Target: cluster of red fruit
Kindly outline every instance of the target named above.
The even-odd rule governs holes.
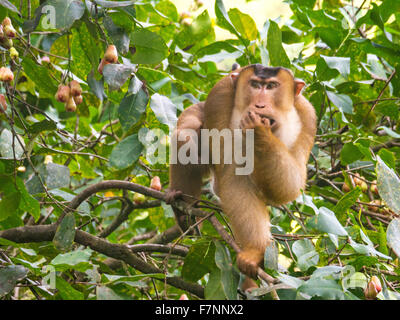
[[[74,80],[71,80],[68,85],[60,84],[58,88],[57,92],[55,96],[55,99],[59,102],[65,103],[65,110],[69,112],[73,112],[76,111],[76,106],[82,103],[83,102],[82,91],[81,87],[78,81]]]
[[[115,45],[109,45],[98,67],[98,72],[101,74],[103,74],[103,69],[105,65],[109,64],[113,64],[118,62],[118,54]]]
[[[379,199],[373,199],[373,200],[369,202],[368,207],[369,210],[375,212],[380,212],[384,213],[389,214],[392,212],[390,210],[384,207],[384,203]],[[359,186],[364,193],[368,193],[368,187],[367,181],[365,178],[360,176],[357,172],[353,177],[354,184],[355,186]],[[374,180],[372,182],[368,181],[370,185],[370,187],[369,188],[373,196],[379,196],[379,192],[377,186],[377,182],[378,181]],[[347,183],[346,182],[343,184],[342,191],[345,193],[349,192],[351,189]]]
[[[0,26],[0,44],[5,47],[9,48],[13,46],[13,41],[11,40],[15,37],[17,33],[13,26],[11,21],[9,17],[5,17],[7,18],[4,18],[1,25]]]

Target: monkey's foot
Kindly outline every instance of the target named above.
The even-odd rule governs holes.
[[[263,252],[259,250],[253,249],[247,249],[238,253],[237,258],[237,264],[240,271],[246,275],[254,279],[258,278],[257,277],[257,273],[258,267],[262,265],[263,259]]]
[[[166,198],[165,201],[167,204],[170,204],[176,200],[180,198],[182,198],[183,192],[179,190],[168,190],[166,194]]]
[[[254,289],[258,288],[258,286],[256,282],[252,279],[248,277],[245,277],[245,278],[241,285],[241,290],[245,292],[249,292]]]

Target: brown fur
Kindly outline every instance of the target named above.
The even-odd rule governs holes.
[[[254,172],[249,175],[235,175],[236,164],[217,164],[209,166],[214,175],[215,189],[220,198],[222,208],[229,218],[235,238],[242,250],[237,257],[238,268],[245,274],[253,278],[257,277],[257,268],[262,265],[264,252],[270,241],[269,213],[266,205],[282,205],[297,198],[306,183],[306,166],[316,131],[316,118],[314,108],[300,93],[304,83],[295,79],[289,70],[280,68],[274,76],[264,79],[257,79],[253,66],[248,66],[234,71],[216,84],[210,92],[206,102],[194,105],[185,110],[179,118],[177,129],[190,128],[197,130],[201,128],[214,129],[254,129]],[[208,171],[208,165],[179,165],[171,165],[170,175],[171,191],[178,190],[196,197],[200,196],[202,178]],[[275,81],[280,85],[274,89],[255,89],[248,83],[253,78],[260,82]],[[182,215],[178,211],[177,218],[182,228],[187,228],[187,224],[182,222]],[[270,119],[274,119],[276,123],[272,125]],[[246,284],[254,283],[247,279]]]

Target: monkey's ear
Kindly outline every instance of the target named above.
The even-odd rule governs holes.
[[[305,82],[304,81],[299,79],[295,79],[294,81],[295,85],[295,95],[298,96],[301,92],[304,86],[305,86]]]
[[[237,63],[233,63],[232,67],[232,71],[236,70],[236,69],[240,68],[240,65]]]

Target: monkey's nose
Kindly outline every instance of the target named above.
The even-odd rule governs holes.
[[[261,108],[265,108],[265,105],[257,105],[256,103],[255,107],[261,109]]]

